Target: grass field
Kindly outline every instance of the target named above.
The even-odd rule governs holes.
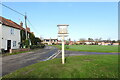
[[[5,76],[3,76],[3,79],[4,80],[4,78],[114,78],[118,78],[118,55],[84,55],[80,56],[74,56],[68,57],[66,58],[66,62],[63,66],[63,64],[61,64],[61,59],[59,58],[47,61],[40,62],[26,67],[24,68],[22,68],[12,73]]]
[[[117,52],[118,52],[118,46],[120,49],[120,46],[110,45],[99,45],[101,46],[97,45],[65,45],[65,49],[67,50],[76,51],[80,51],[93,52],[114,52],[112,53]],[[59,48],[61,48],[61,45],[53,45]],[[66,46],[69,46],[69,49],[66,49]]]

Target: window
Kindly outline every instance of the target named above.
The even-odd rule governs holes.
[[[49,40],[46,40],[46,42],[49,42]]]
[[[14,28],[11,28],[11,29],[10,33],[13,34],[14,34]]]
[[[13,47],[17,46],[16,45],[16,41],[13,41]]]

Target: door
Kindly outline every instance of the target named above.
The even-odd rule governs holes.
[[[11,48],[11,40],[7,40],[7,50],[8,52]]]

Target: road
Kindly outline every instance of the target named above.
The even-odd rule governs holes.
[[[17,54],[18,55],[13,55],[2,57],[2,76],[10,73],[20,68],[33,64],[44,60],[45,59],[46,59],[53,54],[58,51],[58,49],[54,47],[48,46],[43,49],[40,49],[38,50],[25,53]]]
[[[71,51],[65,50],[65,57],[73,56],[86,55],[120,55],[120,53],[111,53],[99,52],[87,52],[75,51]],[[57,58],[61,58],[61,54],[60,53],[57,57]]]

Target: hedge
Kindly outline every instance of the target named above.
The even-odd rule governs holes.
[[[39,45],[31,45],[30,48],[31,49],[43,48],[46,46],[43,44]]]

